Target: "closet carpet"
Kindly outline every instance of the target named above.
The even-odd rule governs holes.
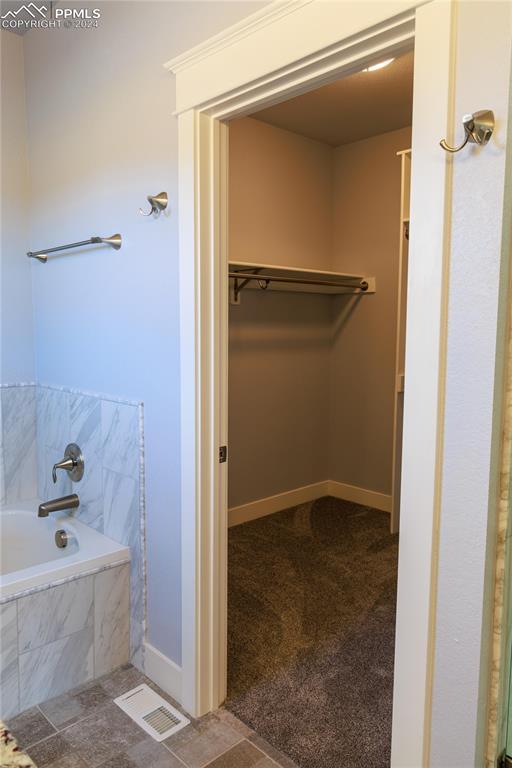
[[[394,636],[398,549],[398,536],[389,534],[389,515],[369,508],[327,497],[234,527],[229,530],[228,669],[228,709],[302,768],[383,768],[390,764]]]

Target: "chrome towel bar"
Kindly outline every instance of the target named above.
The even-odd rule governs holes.
[[[117,233],[109,237],[104,237],[94,236],[87,240],[72,243],[45,249],[33,252],[27,252],[27,257],[36,259],[43,263],[47,263],[47,255],[50,253],[76,248],[92,244],[106,244],[117,250],[121,249],[122,239],[121,235]]]

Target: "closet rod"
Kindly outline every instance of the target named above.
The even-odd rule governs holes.
[[[229,278],[240,279],[246,283],[251,280],[255,280],[261,283],[266,283],[265,289],[270,282],[275,282],[336,287],[345,288],[359,289],[363,292],[367,291],[369,286],[366,280],[359,278],[355,278],[358,282],[319,280],[304,278],[295,278],[291,277],[267,275],[260,273],[249,273],[236,271],[234,272],[229,272]],[[235,285],[235,295],[237,295],[242,288]]]

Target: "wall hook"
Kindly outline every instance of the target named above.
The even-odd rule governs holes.
[[[495,124],[494,114],[492,110],[484,110],[463,116],[463,125],[465,133],[465,138],[461,145],[457,147],[452,147],[448,145],[445,139],[440,141],[440,146],[446,151],[453,153],[458,152],[465,147],[468,142],[484,145],[489,141],[493,133]]]
[[[150,212],[146,213],[139,207],[139,213],[144,216],[151,216],[152,214],[159,215],[161,211],[165,210],[168,204],[168,195],[165,191],[153,196],[148,194],[147,199],[151,207]]]

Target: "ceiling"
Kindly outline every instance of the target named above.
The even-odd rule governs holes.
[[[324,142],[334,147],[407,126],[412,124],[413,62],[413,51],[397,58],[385,68],[372,72],[358,72],[335,82],[255,113],[251,117],[281,128]]]

